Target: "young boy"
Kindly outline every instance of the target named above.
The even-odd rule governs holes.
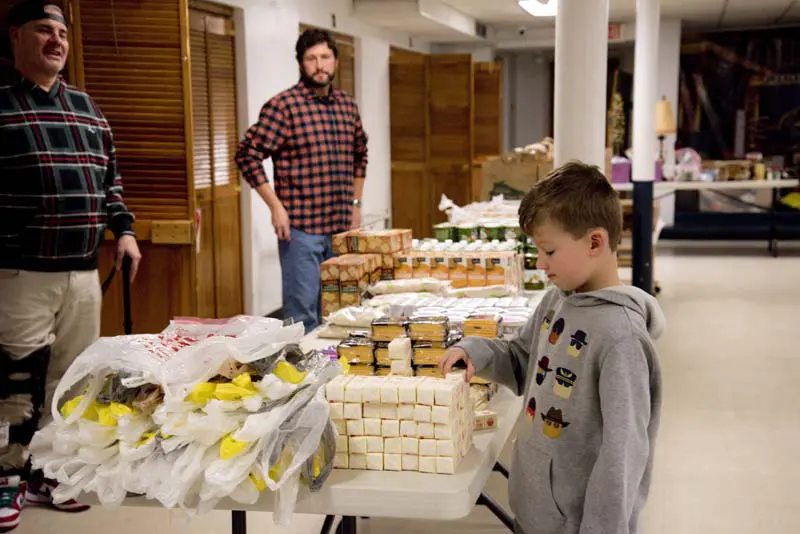
[[[623,224],[619,200],[612,186],[597,168],[572,161],[556,170],[526,194],[519,210],[520,226],[533,239],[539,251],[537,267],[545,271],[555,287],[547,292],[533,317],[516,338],[511,341],[467,338],[446,353],[439,365],[443,372],[450,372],[456,361],[465,360],[468,380],[476,373],[525,396],[526,417],[515,444],[509,484],[510,503],[517,520],[518,534],[636,534],[639,514],[646,500],[651,478],[653,452],[660,414],[661,386],[659,362],[651,339],[661,335],[666,321],[655,299],[638,288],[620,285],[616,253]]]

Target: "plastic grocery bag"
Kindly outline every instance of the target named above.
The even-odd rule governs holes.
[[[34,466],[60,483],[53,497],[59,502],[78,497],[83,492],[97,493],[101,504],[119,505],[130,492],[158,501],[167,508],[182,508],[192,516],[212,509],[223,497],[253,504],[266,488],[277,494],[276,522],[286,523],[291,518],[301,477],[315,492],[330,472],[335,445],[323,386],[342,371],[341,364],[320,353],[304,354],[297,343],[303,335],[302,324],[284,326],[282,322],[263,318],[237,317],[226,321],[176,320],[161,334],[100,339],[76,359],[59,384],[53,404],[54,422],[35,435],[32,449]],[[65,398],[76,389],[77,396]]]

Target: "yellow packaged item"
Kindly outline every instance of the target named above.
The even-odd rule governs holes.
[[[251,471],[249,478],[259,493],[264,491],[267,487],[266,482],[260,472],[255,471]]]
[[[397,338],[406,336],[408,323],[407,320],[400,318],[393,318],[383,317],[372,322],[372,339],[376,342],[390,342]]]
[[[214,396],[216,384],[204,382],[196,385],[186,398],[186,400],[193,403],[198,406],[203,406],[209,402]]]
[[[299,372],[296,367],[284,360],[282,360],[277,363],[273,374],[284,382],[292,384],[298,384],[302,382],[307,375],[307,372]]]
[[[249,444],[248,442],[239,441],[233,438],[231,434],[227,434],[222,440],[220,444],[220,458],[225,459],[231,459],[243,453]]]
[[[447,338],[449,333],[449,321],[447,317],[443,316],[439,317],[422,317],[409,320],[409,337],[414,341],[426,341],[443,343]]]

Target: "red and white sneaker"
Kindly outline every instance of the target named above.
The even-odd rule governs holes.
[[[71,513],[76,513],[83,512],[90,509],[90,505],[81,504],[74,500],[70,500],[58,504],[53,502],[52,494],[57,486],[57,482],[47,479],[45,479],[39,483],[32,483],[27,487],[26,501],[28,505],[45,506],[50,507],[56,510]]]
[[[24,505],[27,485],[19,476],[12,476],[0,478],[0,533],[10,532],[18,526]]]

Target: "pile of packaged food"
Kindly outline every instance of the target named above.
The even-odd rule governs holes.
[[[191,513],[209,512],[223,497],[253,505],[266,488],[276,493],[276,522],[285,523],[291,515],[301,478],[313,491],[320,488],[331,470],[336,446],[329,405],[324,396],[325,385],[343,372],[340,363],[318,352],[303,353],[297,344],[304,334],[302,323],[285,327],[280,320],[241,316],[225,321],[176,320],[161,334],[101,338],[81,354],[60,381],[52,406],[54,421],[36,435],[31,447],[33,466],[60,483],[53,497],[60,502],[94,492],[102,505],[120,505],[129,493],[157,500],[167,508],[179,507]]]

